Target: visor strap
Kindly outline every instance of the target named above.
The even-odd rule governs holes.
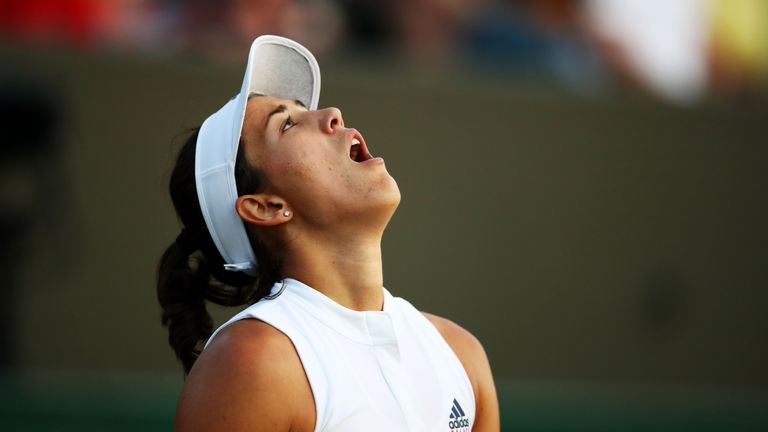
[[[244,263],[224,264],[224,269],[228,271],[243,271],[248,270],[255,269],[255,267],[252,263],[248,262],[242,262]]]

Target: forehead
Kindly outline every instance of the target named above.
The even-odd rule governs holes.
[[[255,94],[250,96],[246,106],[243,130],[251,129],[251,132],[257,132],[252,128],[263,129],[270,116],[285,111],[296,109],[305,109],[303,104],[297,100],[280,99],[269,96]]]
[[[254,147],[259,147],[258,143],[263,143],[267,137],[266,130],[267,125],[271,120],[273,116],[278,115],[283,112],[297,110],[306,110],[301,102],[292,100],[275,98],[270,96],[256,95],[252,95],[247,102],[241,134],[243,140],[246,144],[249,154],[254,151]]]

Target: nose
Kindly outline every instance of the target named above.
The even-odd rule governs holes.
[[[319,115],[320,127],[323,132],[328,133],[333,133],[336,129],[340,127],[344,128],[344,123],[343,118],[341,112],[338,108],[332,107],[331,107],[316,111]]]

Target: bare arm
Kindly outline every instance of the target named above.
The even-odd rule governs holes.
[[[287,336],[262,321],[250,319],[237,322],[222,331],[198,359],[187,378],[178,403],[175,431],[263,431],[296,432],[310,431],[314,428],[315,410],[311,390],[296,350]]]
[[[499,432],[500,426],[498,400],[489,362],[486,354],[480,342],[467,330],[449,320],[427,313],[423,314],[430,320],[456,354],[467,372],[473,387],[476,403],[476,414],[472,432]]]

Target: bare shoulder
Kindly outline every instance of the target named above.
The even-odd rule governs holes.
[[[270,325],[256,319],[246,319],[234,323],[221,331],[199,357],[187,378],[179,400],[176,419],[176,431],[250,430],[255,431],[295,431],[312,430],[314,426],[314,403],[311,390],[298,355],[290,339],[284,334]]]
[[[487,357],[484,349],[480,341],[470,332],[454,322],[450,320],[430,313],[421,312],[436,328],[441,335],[457,355],[472,379],[477,368],[482,366],[483,363],[487,363]]]
[[[454,352],[464,367],[471,382],[474,390],[477,409],[473,432],[499,431],[500,427],[498,401],[493,377],[487,355],[480,341],[470,332],[451,320],[428,313],[422,312],[425,317],[432,323]]]

